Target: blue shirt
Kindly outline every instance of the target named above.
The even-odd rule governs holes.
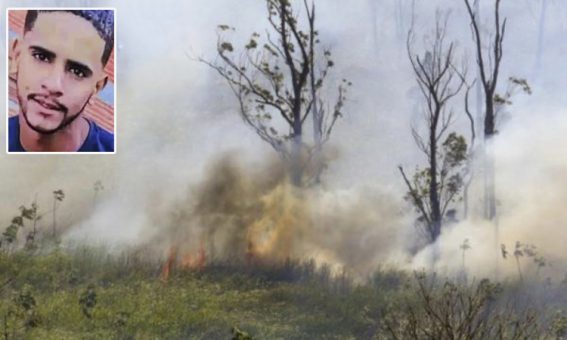
[[[87,119],[89,126],[89,131],[86,139],[77,152],[114,152],[114,135],[101,128],[95,123]],[[9,117],[8,140],[9,147],[8,152],[27,152],[22,146],[20,140],[20,133],[19,116]]]

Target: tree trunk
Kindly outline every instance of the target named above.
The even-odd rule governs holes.
[[[314,102],[312,116],[313,114],[314,134],[314,146],[312,158],[313,169],[314,173],[313,174],[314,182],[319,185],[322,171],[323,171],[323,158],[321,154],[322,150],[322,135],[321,131],[322,123],[322,118],[320,113],[318,110],[318,106]],[[314,98],[316,98],[315,95],[314,93]]]
[[[315,54],[314,39],[315,41],[314,28],[311,31],[309,51],[310,57],[310,74],[311,100],[313,101],[312,108],[313,130],[314,146],[312,159],[314,170],[314,182],[319,185],[320,181],[320,178],[323,167],[323,161],[321,153],[322,152],[323,134],[323,114],[319,106],[316,84],[314,58],[315,60]],[[314,10],[312,13],[314,21]]]
[[[495,117],[493,101],[493,91],[488,91],[486,98],[485,129],[485,137],[484,135],[485,143],[485,172],[485,218],[491,221],[493,221],[496,215],[495,181],[495,173],[493,147],[493,137],[495,134]]]
[[[486,144],[486,164],[485,162],[486,169],[485,173],[486,185],[486,218],[490,221],[494,221],[496,216],[495,176],[495,161],[493,151],[492,141],[488,140]]]
[[[486,103],[485,126],[485,139],[488,140],[492,138],[495,133],[495,117],[493,99],[494,95],[494,91],[487,90],[486,94]]]
[[[302,175],[301,148],[301,135],[295,135],[292,147],[291,164],[291,173],[290,175],[291,179],[291,183],[295,186],[300,187],[302,184]]]
[[[431,218],[430,235],[433,243],[439,237],[442,223],[441,211],[438,188],[437,163],[437,139],[436,141],[437,121],[440,113],[436,113],[435,121],[430,128],[430,165],[429,174],[430,178],[429,197],[431,209]]]
[[[294,114],[293,127],[293,138],[291,154],[291,182],[293,185],[298,187],[302,185],[303,169],[301,150],[302,148],[302,128],[300,110],[297,109]]]

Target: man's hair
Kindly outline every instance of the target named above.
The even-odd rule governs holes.
[[[105,47],[101,59],[103,66],[108,62],[114,45],[114,18],[113,11],[109,10],[28,10],[25,20],[24,29],[24,33],[26,33],[32,29],[39,13],[46,12],[68,12],[81,17],[90,22],[97,31],[99,35],[105,42]]]

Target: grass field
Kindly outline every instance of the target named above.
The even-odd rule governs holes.
[[[55,248],[49,251],[27,250],[4,252],[0,255],[0,329],[3,339],[245,339],[249,337],[256,339],[376,339],[385,338],[444,339],[473,338],[532,339],[537,338],[564,339],[567,332],[565,313],[567,287],[566,283],[510,283],[494,284],[484,280],[467,283],[438,278],[431,275],[382,269],[362,281],[354,283],[346,274],[332,275],[328,267],[315,265],[313,261],[291,261],[275,264],[212,262],[199,269],[181,269],[173,266],[166,281],[162,273],[163,261],[143,260],[133,255],[108,254],[103,248],[77,247],[70,250]]]

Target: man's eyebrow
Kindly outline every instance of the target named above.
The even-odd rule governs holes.
[[[66,65],[69,68],[73,67],[79,69],[84,72],[86,76],[89,76],[93,74],[93,72],[91,68],[84,64],[80,62],[73,60],[67,60]],[[31,45],[33,46],[30,46],[30,50],[44,54],[49,58],[52,59],[56,57],[55,53],[43,47],[35,45]]]
[[[91,68],[84,64],[77,61],[72,60],[68,60],[66,64],[68,65],[66,66],[70,68],[72,67],[77,68],[84,72],[86,76],[89,76],[93,74],[93,72],[91,69]]]
[[[40,46],[35,45],[31,45],[33,46],[30,46],[30,50],[32,50],[36,52],[39,52],[46,55],[47,57],[51,58],[55,58],[56,56],[57,55],[53,52],[47,49]]]

